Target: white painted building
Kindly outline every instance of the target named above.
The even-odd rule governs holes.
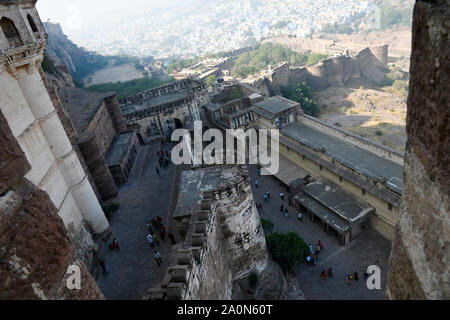
[[[102,234],[109,231],[109,224],[59,118],[39,72],[43,58],[43,53],[46,43],[46,35],[33,0],[12,1],[8,0],[0,0],[0,108],[31,166],[31,170],[24,176],[30,181],[48,193],[71,236],[75,238],[79,233],[84,234],[84,221],[96,234]],[[93,242],[89,237],[85,236],[83,242]]]

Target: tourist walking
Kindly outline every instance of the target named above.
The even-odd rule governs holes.
[[[162,260],[161,256],[159,252],[160,251],[154,251],[154,258],[158,265],[159,266],[161,266]]]
[[[261,168],[259,167],[258,166],[257,171],[258,176],[261,176]]]
[[[360,280],[359,279],[358,273],[356,271],[353,276],[353,279],[356,281]]]
[[[301,221],[302,221],[302,214],[300,211],[298,214],[298,220]]]
[[[167,159],[165,159],[165,163],[166,167],[169,167],[169,160]]]
[[[264,201],[267,202],[268,201],[268,197],[266,193],[264,196]]]
[[[148,233],[151,234],[155,233],[154,232],[153,227],[152,229],[152,225],[150,221],[148,221],[147,224]]]
[[[107,264],[105,259],[101,259],[100,258],[99,263],[102,269],[103,273],[104,274],[108,274],[109,272],[109,268]]]
[[[266,193],[268,198],[270,199],[271,196],[270,191],[266,191],[268,192]]]
[[[155,234],[153,234],[153,238],[156,245],[159,246],[160,242],[159,237]]]
[[[172,244],[173,245],[177,244],[176,243],[176,240],[174,235],[171,233],[170,232],[168,236]]]
[[[333,270],[332,267],[329,267],[328,272],[328,276],[331,278],[333,274]]]
[[[314,253],[314,255],[316,259],[317,260],[318,260],[318,256],[320,251],[317,249],[316,249]]]
[[[306,259],[307,262],[310,266],[311,264],[311,256],[307,256]]]
[[[155,247],[154,239],[152,235],[150,233],[147,235],[147,239],[148,243],[152,246],[150,247]]]
[[[289,212],[287,207],[285,210],[285,217],[288,218],[289,216]]]
[[[318,245],[322,251],[324,248],[324,246],[322,242],[321,241],[320,239],[318,242]]]
[[[255,182],[255,187],[258,188],[258,179],[256,179]]]
[[[326,280],[327,276],[327,274],[325,270],[322,270],[321,275],[322,280]]]
[[[315,253],[313,252],[313,248],[311,243],[309,243],[308,246],[311,254]]]
[[[280,212],[283,212],[284,210],[283,202],[280,207]]]
[[[280,193],[281,202],[282,200],[284,203],[284,193]]]
[[[160,172],[157,166],[156,169],[157,175],[160,175]]]

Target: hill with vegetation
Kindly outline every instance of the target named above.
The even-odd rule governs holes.
[[[276,44],[266,43],[257,47],[257,49],[251,52],[242,54],[235,62],[232,71],[232,76],[236,78],[245,78],[246,76],[254,74],[270,65],[274,65],[287,60],[291,65],[291,67],[295,67],[308,66],[314,64],[319,61],[329,58],[328,55],[309,53],[299,53],[291,50],[281,45]]]

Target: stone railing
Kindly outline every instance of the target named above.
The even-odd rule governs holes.
[[[187,89],[192,90],[193,93],[201,91],[206,89],[206,86],[202,82],[189,78],[181,80],[168,84],[163,85],[159,87],[147,90],[139,93],[133,96],[130,96],[123,99],[119,100],[120,106],[125,106],[135,104],[140,102],[146,100],[158,97],[162,95],[168,94],[182,90]]]
[[[302,113],[298,121],[308,126],[335,137],[341,140],[348,142],[365,150],[375,154],[385,159],[393,162],[403,167],[404,158],[404,154],[396,150],[390,148],[386,146],[381,145],[352,133],[338,128],[328,124],[320,120]]]
[[[41,59],[46,45],[46,40],[41,39],[31,44],[28,44],[9,49],[4,50],[0,50],[0,64],[8,67],[9,68],[14,68],[22,66],[28,64],[37,60]]]

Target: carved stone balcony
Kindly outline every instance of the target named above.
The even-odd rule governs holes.
[[[17,46],[16,47],[4,50],[0,50],[0,68],[3,67],[14,74],[16,68],[24,66],[35,66],[35,63],[43,58],[43,54],[45,47],[46,43],[46,39],[40,39],[33,43]]]

